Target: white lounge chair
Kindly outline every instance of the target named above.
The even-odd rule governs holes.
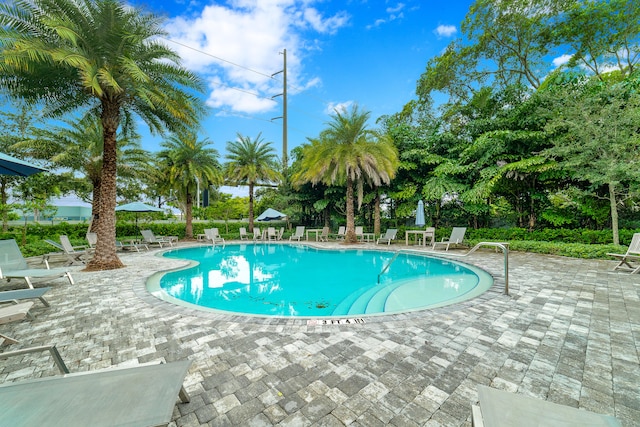
[[[566,426],[621,427],[621,423],[614,417],[595,413],[580,409],[562,405],[531,397],[499,390],[480,385],[478,387],[479,405],[472,405],[472,427],[509,427]]]
[[[23,279],[32,290],[34,288],[32,279],[40,279],[42,280],[61,277],[67,277],[71,285],[75,284],[68,268],[50,268],[47,261],[47,269],[38,269],[30,268],[26,262],[15,240],[10,238],[9,240],[0,240],[0,279]]]
[[[466,227],[453,227],[451,234],[448,240],[443,240],[439,242],[434,242],[433,249],[435,250],[439,245],[446,246],[446,251],[448,251],[450,245],[456,245],[461,244],[464,238],[466,231]]]
[[[173,246],[173,243],[178,241],[176,236],[155,236],[151,230],[140,230],[143,237],[142,243],[146,245],[150,245],[155,244],[161,248],[165,245]]]
[[[304,237],[305,231],[305,226],[297,226],[294,234],[290,236],[290,241],[295,240],[299,241]]]
[[[378,239],[376,243],[378,244],[383,243],[387,243],[385,244],[390,245],[391,241],[396,239],[397,234],[398,230],[396,229],[387,229],[384,235],[383,235],[379,238]]]
[[[142,247],[148,250],[148,245],[141,243],[140,244],[133,241],[128,242],[123,242],[119,240],[116,240],[116,250],[130,250],[134,249],[138,252],[140,252],[140,248]],[[93,232],[87,232],[86,237],[90,248],[95,249],[97,242],[97,234]]]
[[[262,235],[261,231],[259,227],[254,227],[253,232],[253,240],[262,240]]]
[[[62,252],[59,254],[64,254],[67,258],[68,262],[67,265],[82,264],[86,264],[89,254],[87,250],[88,246],[83,245],[73,246],[66,235],[59,235],[60,243],[58,243],[49,239],[44,239],[45,242],[55,247]],[[56,253],[53,253],[44,255],[45,262],[48,262],[51,255],[56,255]]]
[[[362,226],[355,226],[355,232],[356,238],[360,241],[362,241],[364,238],[364,227]]]
[[[612,257],[619,258],[619,263],[612,269],[615,270],[622,267],[632,269],[631,274],[636,273],[640,271],[640,265],[635,267],[630,263],[633,261],[640,261],[640,233],[635,233],[632,238],[631,242],[625,254],[606,253],[607,255]]]
[[[33,302],[21,302],[23,303],[12,304],[8,305],[0,306],[0,325],[3,324],[24,319],[26,317],[32,317],[29,312],[29,311],[34,304]],[[17,343],[18,341],[12,338],[2,334],[1,338],[9,343]],[[0,411],[0,425],[4,424],[1,421],[2,417]]]
[[[286,227],[281,227],[278,234],[278,239],[276,240],[282,240],[284,234],[285,228]]]
[[[206,239],[209,241],[213,244],[220,243],[225,243],[225,239],[220,236],[218,228],[211,228],[207,229],[204,229],[205,235],[206,235]]]
[[[177,397],[183,402],[189,402],[189,397],[183,386],[184,379],[192,361],[184,360],[162,364],[142,365],[130,367],[112,368],[32,379],[18,382],[0,384],[0,424],[15,427],[54,425],[67,426],[90,426],[94,427],[123,425],[132,426],[150,426],[167,425],[171,420]]]
[[[346,227],[344,226],[339,226],[338,232],[336,233],[335,238],[337,240],[343,240],[345,239],[346,231]]]
[[[50,305],[46,299],[44,298],[44,294],[49,291],[52,287],[42,287],[44,288],[27,289],[23,289],[4,291],[0,292],[0,303],[13,302],[17,304],[19,300],[30,299],[38,298],[42,303],[45,307],[49,307]]]

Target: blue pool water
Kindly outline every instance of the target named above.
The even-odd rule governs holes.
[[[395,252],[350,249],[338,250],[317,249],[301,245],[275,244],[239,244],[222,246],[196,247],[169,251],[163,256],[196,261],[184,269],[164,273],[150,280],[149,287],[152,293],[160,298],[184,305],[191,305],[229,312],[267,316],[304,317],[356,316],[395,313],[435,307],[470,299],[486,291],[493,283],[491,276],[483,270],[462,263],[420,255],[400,253],[384,273],[380,273],[393,257]]]

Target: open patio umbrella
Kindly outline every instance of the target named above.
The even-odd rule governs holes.
[[[425,219],[424,204],[422,200],[421,199],[418,203],[417,207],[415,225],[421,227],[426,225]]]
[[[165,210],[140,202],[133,202],[125,204],[116,207],[115,210],[116,211],[136,212],[135,220],[135,224],[137,228],[138,224],[138,212],[162,212]]]
[[[286,218],[286,214],[284,214],[274,209],[270,208],[266,210],[260,215],[256,218],[256,221],[265,221],[280,220]]]
[[[0,152],[0,175],[23,176],[29,176],[36,173],[45,172],[46,170],[22,160],[16,158]]]

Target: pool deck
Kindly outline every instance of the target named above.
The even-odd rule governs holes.
[[[495,277],[494,287],[480,297],[454,306],[397,315],[367,317],[364,324],[332,325],[308,325],[306,319],[269,319],[190,310],[158,300],[146,291],[145,280],[156,271],[184,266],[182,261],[157,257],[158,250],[142,253],[125,253],[120,256],[126,268],[104,272],[84,272],[73,266],[75,286],[60,278],[46,283],[54,288],[45,296],[52,306],[46,309],[37,299],[32,312],[36,319],[0,325],[0,332],[21,340],[3,351],[54,343],[72,372],[157,361],[192,360],[192,364],[184,385],[192,398],[189,404],[176,403],[170,426],[471,426],[471,405],[478,402],[477,388],[480,384],[616,417],[625,426],[640,426],[640,275],[611,271],[615,261],[588,260],[515,252],[509,253],[509,296],[504,295],[504,255],[485,249],[460,260],[484,268]],[[45,353],[0,360],[0,383],[57,374],[51,358]],[[407,246],[363,244],[356,247],[398,250]],[[16,288],[17,282],[0,282],[0,291]],[[322,247],[345,247],[331,242]],[[179,248],[197,243],[180,243]]]

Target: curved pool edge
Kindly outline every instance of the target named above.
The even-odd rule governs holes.
[[[451,300],[420,307],[394,312],[366,313],[368,314],[324,316],[319,315],[297,316],[268,315],[230,311],[196,305],[171,296],[160,288],[160,280],[163,275],[172,272],[190,268],[200,262],[183,258],[171,258],[175,261],[179,260],[185,263],[184,265],[156,272],[149,276],[143,286],[147,293],[157,301],[167,303],[175,307],[194,310],[194,314],[199,313],[207,315],[222,316],[227,320],[240,319],[254,319],[258,321],[282,321],[288,323],[299,321],[305,323],[309,320],[318,319],[332,320],[350,318],[365,318],[370,321],[374,320],[385,321],[391,318],[399,320],[413,314],[422,312],[449,311],[459,308],[464,304],[471,303],[491,291],[497,284],[496,278],[487,270],[472,264],[447,257],[438,253],[434,254],[421,251],[411,251],[412,255],[436,258],[440,258],[453,263],[461,265],[470,270],[480,278],[485,275],[492,282],[486,289],[479,291],[477,286],[468,292]],[[262,242],[228,242],[229,245],[281,244],[295,246],[307,246],[321,250],[361,250],[396,253],[404,250],[390,250],[385,248],[373,247],[347,246],[337,248],[321,246],[312,242],[287,242],[283,241],[266,243]],[[165,259],[164,254],[190,248],[208,246],[200,244],[192,246],[177,248],[168,248],[154,254],[160,258]]]

